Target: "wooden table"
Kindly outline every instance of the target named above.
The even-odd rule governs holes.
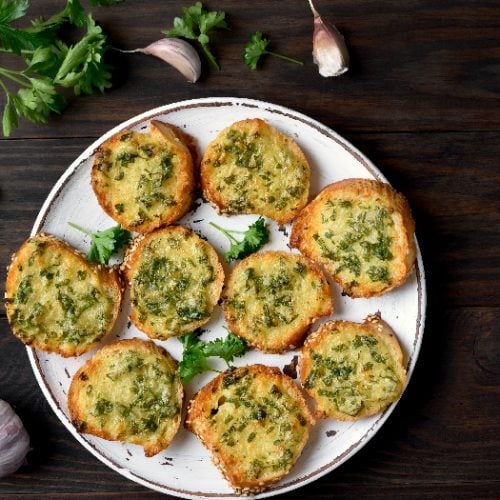
[[[106,94],[72,99],[68,111],[45,127],[24,123],[9,139],[0,141],[0,263],[3,270],[16,247],[26,238],[48,191],[74,158],[96,138],[119,122],[156,106],[185,99],[213,96],[234,96],[260,99],[296,109],[338,131],[374,161],[395,187],[407,195],[412,206],[427,275],[429,299],[426,329],[420,358],[406,393],[385,426],[363,450],[335,471],[304,488],[289,494],[287,498],[498,498],[500,494],[499,444],[500,310],[500,8],[497,0],[417,0],[410,2],[358,0],[316,1],[318,9],[345,34],[352,58],[351,71],[337,79],[320,78],[311,58],[312,19],[305,0],[212,1],[208,6],[227,11],[231,30],[217,36],[215,45],[223,70],[205,72],[199,84],[188,84],[170,68],[153,58],[112,54],[116,83]],[[32,437],[29,465],[0,483],[0,498],[28,495],[38,498],[163,498],[122,477],[95,459],[74,439],[53,414],[36,383],[23,345],[12,337],[2,309],[0,320],[0,397],[13,403]],[[184,3],[171,0],[127,0],[123,5],[93,10],[115,47],[135,48],[157,39]],[[278,60],[266,59],[260,71],[250,72],[242,63],[242,49],[250,32],[262,30],[272,39],[272,48],[306,61],[303,68]],[[33,0],[32,14],[49,15],[63,6],[63,0]]]

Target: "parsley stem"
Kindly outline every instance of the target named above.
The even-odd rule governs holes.
[[[68,225],[81,232],[87,235],[92,237],[93,235],[93,234],[82,227],[74,223],[70,222],[68,222]]]
[[[30,84],[20,79],[19,76],[23,76],[25,79],[29,80],[29,77],[26,76],[19,72],[7,70],[6,68],[0,68],[0,74],[3,75],[13,81],[25,87],[30,87]]]
[[[201,46],[205,54],[209,60],[209,61],[216,69],[220,71],[220,67],[217,62],[215,58],[211,52],[207,44],[201,44]]]
[[[303,62],[298,60],[281,54],[266,50],[264,53],[270,55],[280,58],[299,65],[304,65],[304,63]]]
[[[231,233],[239,233],[243,234],[245,232],[233,230],[227,230],[220,226],[212,222],[208,223],[221,232],[226,235],[226,237],[235,243],[240,243],[240,241],[235,238]]]

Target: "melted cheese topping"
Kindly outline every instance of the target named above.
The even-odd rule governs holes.
[[[301,258],[292,254],[277,253],[264,255],[261,259],[258,253],[247,259],[235,269],[228,288],[225,309],[241,335],[249,341],[256,340],[270,347],[283,344],[283,338],[289,332],[293,332],[300,324],[307,323],[330,305],[329,295],[324,293],[324,282],[303,263]]]
[[[209,245],[193,233],[173,232],[161,234],[150,241],[142,251],[131,282],[131,300],[141,323],[152,329],[161,339],[191,331],[193,324],[208,320],[218,299],[218,288]]]
[[[114,320],[115,299],[109,290],[104,286],[97,270],[67,249],[62,250],[58,244],[32,239],[26,243],[25,259],[22,263],[18,263],[15,275],[15,293],[9,301],[9,318],[18,336],[26,343],[32,343],[35,339],[38,346],[42,345],[73,349],[78,346],[82,347],[91,344],[108,332]]]
[[[179,378],[176,373],[176,365],[170,357],[160,356],[155,350],[133,347],[102,351],[92,359],[91,369],[81,372],[79,376],[78,411],[81,420],[78,424],[84,432],[87,426],[96,431],[106,434],[108,438],[129,442],[142,443],[149,440],[161,440],[163,436],[177,430],[176,424],[179,420],[182,401],[179,397],[182,392]]]
[[[218,137],[212,151],[211,161],[210,181],[218,193],[223,197],[225,204],[232,213],[260,213],[271,216],[270,211],[277,219],[282,214],[295,211],[304,204],[304,195],[307,198],[309,175],[303,159],[297,156],[276,131],[267,126],[262,134],[262,128],[253,133],[242,128],[231,128],[223,135]]]
[[[120,140],[113,142],[113,147],[101,148],[96,154],[96,162],[101,191],[105,191],[105,196],[109,205],[114,212],[130,222],[131,227],[137,226],[156,219],[165,219],[169,214],[178,212],[176,206],[180,201],[179,197],[182,193],[183,176],[180,175],[182,159],[167,142],[147,134],[128,132],[121,136]]]
[[[397,233],[391,211],[379,203],[380,199],[372,202],[344,199],[327,201],[322,210],[315,216],[319,219],[310,224],[317,229],[309,243],[320,260],[331,268],[333,273],[341,277],[349,290],[368,283],[375,289],[390,285],[393,278],[391,264],[396,255]]]
[[[404,381],[404,373],[402,368],[395,360],[389,348],[380,339],[354,327],[344,327],[342,334],[329,335],[326,340],[314,346],[309,354],[312,361],[311,370],[307,373],[304,386],[313,396],[328,415],[334,416],[336,411],[353,417],[362,412],[366,413],[372,408],[380,409],[397,400],[403,389]]]
[[[241,370],[234,374],[230,373],[223,378],[218,392],[214,394],[215,398],[207,403],[208,421],[221,456],[235,467],[238,475],[247,479],[265,481],[278,475],[287,473],[300,454],[307,438],[309,429],[307,417],[304,413],[300,403],[279,379],[246,370]]]

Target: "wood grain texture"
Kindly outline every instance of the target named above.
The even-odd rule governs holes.
[[[500,115],[498,111],[498,82],[500,78],[500,47],[497,42],[500,29],[500,13],[497,0],[414,0],[402,3],[391,0],[361,0],[315,1],[325,20],[332,20],[346,37],[352,60],[350,72],[340,78],[322,78],[312,60],[312,16],[305,0],[235,2],[230,0],[208,2],[209,7],[227,11],[230,30],[215,35],[213,44],[221,63],[221,72],[205,69],[203,78],[196,85],[189,84],[174,70],[155,58],[138,55],[121,55],[114,51],[110,52],[110,61],[116,68],[114,89],[104,94],[71,99],[70,107],[63,116],[54,118],[51,127],[24,123],[13,137],[74,137],[93,132],[100,135],[115,124],[141,112],[169,102],[216,95],[255,98],[294,108],[344,132],[350,131],[500,130]],[[109,8],[93,8],[94,16],[104,26],[112,46],[129,49],[144,46],[162,36],[160,31],[171,26],[173,18],[181,13],[181,6],[191,4],[175,0],[126,0],[126,4]],[[263,31],[272,41],[271,49],[297,57],[306,64],[302,67],[272,58],[264,59],[261,71],[251,72],[242,62],[243,49],[249,34],[257,30]],[[62,0],[32,1],[32,15],[49,15],[61,8]]]
[[[27,237],[45,197],[64,170],[96,138],[119,122],[159,105],[198,97],[233,96],[265,100],[301,111],[342,134],[371,159],[394,186],[408,197],[415,218],[428,281],[429,307],[421,355],[406,393],[385,426],[361,451],[334,472],[285,496],[292,499],[411,498],[419,499],[498,498],[500,489],[500,425],[497,413],[500,382],[500,112],[500,9],[497,0],[412,0],[404,3],[391,0],[314,0],[324,18],[335,22],[346,38],[352,59],[350,72],[339,78],[327,79],[320,77],[311,57],[312,18],[306,0],[254,1],[207,0],[208,8],[226,10],[231,30],[215,35],[213,44],[222,65],[220,73],[206,68],[199,84],[187,84],[177,72],[153,57],[108,53],[115,68],[113,89],[106,93],[70,99],[69,109],[46,125],[23,123],[10,139],[0,140],[0,280],[2,289],[9,257]],[[26,467],[10,477],[0,480],[0,497],[46,499],[167,498],[127,480],[100,463],[77,442],[52,413],[35,380],[24,347],[10,333],[2,306],[0,310],[0,396],[13,404],[29,430],[33,448]],[[143,46],[157,39],[188,2],[169,0],[129,0],[112,8],[92,8],[95,18],[102,24],[113,46],[128,49]],[[271,49],[304,60],[304,68],[267,57],[258,72],[251,72],[240,60],[249,33],[261,30],[272,40]],[[49,16],[63,7],[64,0],[32,0],[31,14]],[[9,65],[10,57],[0,53],[0,65]]]

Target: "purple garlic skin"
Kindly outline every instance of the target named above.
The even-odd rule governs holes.
[[[320,75],[324,77],[338,76],[348,71],[349,67],[349,55],[344,38],[335,26],[324,22],[319,14],[314,7],[311,0],[309,1],[314,17],[313,50],[313,57],[314,63],[318,65]]]
[[[0,478],[10,475],[19,469],[25,462],[26,456],[30,449],[30,441],[29,436],[20,419],[9,404],[0,399]]]

